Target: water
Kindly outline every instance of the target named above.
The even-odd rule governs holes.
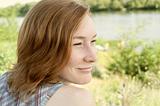
[[[125,35],[135,36],[140,39],[158,40],[160,40],[160,13],[158,12],[140,12],[138,13],[122,13],[124,14],[116,13],[101,13],[93,14],[93,19],[95,23],[96,28],[98,36],[102,38],[109,39],[107,40],[119,39],[122,35],[127,34]],[[17,18],[20,26],[24,18]],[[3,20],[1,19],[0,19],[1,21]]]
[[[111,40],[112,39],[117,39],[121,37],[122,35],[127,34],[125,35],[135,36],[139,39],[160,40],[160,13],[156,12],[149,12],[145,13],[139,12],[141,13],[129,13],[125,14],[115,13],[102,13],[94,14],[93,17],[95,24],[97,32],[99,36],[100,37]]]

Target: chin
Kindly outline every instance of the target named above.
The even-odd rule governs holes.
[[[76,84],[81,84],[79,85],[88,84],[90,81],[91,83],[92,78],[92,77],[78,81],[77,82]]]

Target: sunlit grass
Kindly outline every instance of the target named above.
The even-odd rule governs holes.
[[[143,86],[140,82],[127,78],[121,77],[117,75],[112,75],[106,79],[101,79],[93,78],[93,79],[90,84],[86,85],[86,89],[87,87],[93,93],[97,106],[160,106],[160,101],[157,99],[160,98],[160,91],[159,89],[155,89],[143,87]]]
[[[16,60],[16,43],[14,42],[10,42],[4,41],[6,42],[0,42],[0,47],[1,45],[0,52],[0,74],[4,73],[6,71],[13,66],[11,65],[14,64]]]

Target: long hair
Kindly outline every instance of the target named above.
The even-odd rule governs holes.
[[[59,75],[61,71],[68,63],[71,53],[71,48],[72,38],[74,33],[77,29],[81,21],[85,15],[89,10],[88,6],[84,5],[79,2],[72,0],[42,0],[35,5],[27,14],[25,18],[19,31],[18,39],[17,44],[17,61],[10,73],[9,80],[8,79],[9,86],[11,90],[15,95],[19,95],[20,97],[24,97],[33,94],[40,85],[51,83],[57,83],[59,80],[60,82]]]

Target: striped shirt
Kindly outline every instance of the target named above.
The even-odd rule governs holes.
[[[54,93],[62,86],[64,85],[62,83],[58,83],[53,85],[46,86],[42,86],[31,96],[24,101],[21,101],[18,97],[14,97],[10,94],[7,82],[8,74],[9,73],[6,73],[1,76],[0,77],[0,106],[45,106],[47,102]]]

